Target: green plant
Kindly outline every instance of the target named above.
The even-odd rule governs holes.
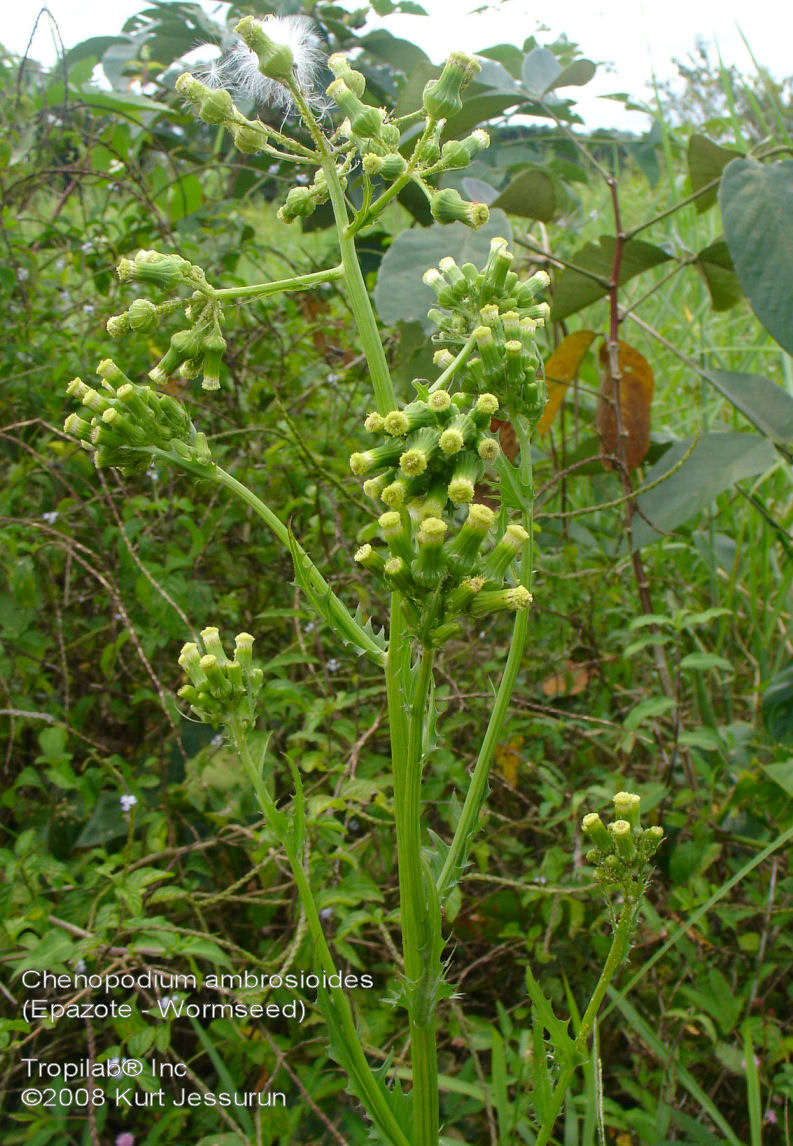
[[[410,182],[423,191],[435,221],[478,228],[488,221],[486,205],[464,200],[454,188],[434,189],[435,176],[466,165],[489,141],[484,131],[441,144],[442,122],[461,109],[460,91],[479,69],[474,59],[453,53],[439,78],[424,87],[423,107],[398,117],[363,101],[366,78],[339,54],[328,61],[335,78],[327,92],[346,118],[330,136],[323,134],[311,107],[308,70],[299,67],[306,44],[288,21],[260,22],[248,16],[236,28],[243,42],[236,66],[251,87],[261,81],[298,110],[308,138],[304,141],[242,115],[225,89],[207,87],[187,73],[176,86],[204,122],[228,128],[239,150],[310,166],[315,177],[292,188],[279,214],[283,222],[306,218],[327,201],[333,210],[341,262],[331,268],[250,286],[215,288],[200,267],[179,255],[143,250],[118,265],[120,279],[182,295],[157,303],[142,297],[107,323],[110,334],[146,333],[182,309],[188,324],[171,335],[169,349],[148,374],[155,386],[164,386],[177,369],[187,379],[201,376],[204,391],[220,389],[226,305],[338,282],[347,288],[377,406],[364,427],[379,443],[351,454],[350,466],[368,497],[387,506],[376,522],[386,547],[363,543],[354,558],[390,597],[388,638],[346,607],[279,515],[216,461],[207,433],[197,430],[185,406],[167,392],[133,382],[110,358],[99,363],[100,389],[73,379],[68,391],[85,409],[68,417],[64,429],[92,454],[97,468],[114,467],[133,477],[154,464],[179,467],[208,487],[218,486],[240,498],[291,554],[297,583],[311,606],[341,642],[367,657],[385,673],[399,878],[403,974],[398,1000],[408,1014],[411,1054],[409,1096],[370,1067],[345,989],[333,985],[318,1001],[330,1032],[330,1047],[383,1141],[399,1146],[431,1146],[440,1136],[436,1031],[441,1003],[452,992],[444,971],[442,917],[467,865],[486,796],[488,775],[510,703],[527,637],[533,560],[533,485],[530,439],[545,407],[544,383],[534,337],[550,310],[536,299],[549,280],[542,271],[521,282],[504,238],[492,238],[484,267],[444,258],[424,276],[438,298],[429,316],[437,328],[439,376],[432,382],[415,381],[416,398],[399,405],[353,240]],[[598,1010],[628,948],[646,886],[648,863],[664,835],[660,827],[641,829],[638,797],[621,791],[615,798],[617,819],[606,829],[597,813],[584,817],[583,829],[594,845],[588,859],[607,895],[615,934],[599,980],[572,1039],[530,971],[526,984],[533,1009],[533,1077],[528,1100],[540,1145],[550,1140],[576,1068],[585,1061]],[[317,968],[330,978],[338,973],[307,872],[308,831],[303,783],[298,766],[288,757],[295,791],[290,809],[280,808],[271,788],[274,769],[255,724],[265,674],[252,662],[253,637],[240,632],[230,660],[215,625],[183,647],[180,663],[189,678],[179,694],[201,721],[225,729],[255,793],[267,827],[286,854],[312,941]],[[503,612],[516,614],[509,652],[452,840],[422,837],[421,778],[436,741],[435,661],[464,625]],[[505,456],[489,427],[497,412],[509,420],[518,439],[515,460]],[[488,466],[498,474],[495,509],[474,500]],[[344,195],[348,177],[361,161],[363,202],[351,211]],[[406,129],[417,128],[404,156],[399,149]]]

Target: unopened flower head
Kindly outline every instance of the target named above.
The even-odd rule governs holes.
[[[306,99],[313,103],[322,102],[316,93],[314,85],[323,54],[320,40],[312,21],[307,16],[293,15],[281,17],[271,16],[257,22],[270,41],[289,49],[293,60],[293,76],[295,84]],[[233,89],[258,103],[291,110],[292,97],[288,87],[278,80],[263,75],[259,66],[259,56],[240,38],[223,67],[224,78]]]

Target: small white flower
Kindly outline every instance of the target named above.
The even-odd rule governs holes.
[[[331,385],[335,385],[339,381],[340,375],[336,373],[330,372],[327,376],[326,382]]]
[[[265,31],[272,41],[289,47],[293,56],[295,82],[304,96],[312,102],[319,101],[313,86],[323,54],[321,44],[312,21],[307,16],[269,16],[260,21]],[[240,40],[221,67],[224,81],[255,102],[289,110],[292,103],[291,93],[284,85],[261,74],[257,56]]]
[[[222,733],[219,733],[214,736],[210,742],[210,747],[217,749],[223,746],[223,737]]]
[[[146,475],[149,479],[153,481],[157,481],[159,477],[158,471],[155,465],[151,464],[146,471]]]
[[[85,973],[86,969],[86,963],[84,959],[81,958],[76,961],[75,966],[75,971],[80,974]]]
[[[131,794],[122,794],[120,797],[120,801],[122,812],[127,813],[131,810],[131,808],[137,804],[137,798]]]
[[[59,516],[58,511],[50,511],[42,514],[42,518],[46,523],[51,525],[55,523]]]
[[[121,160],[113,158],[108,165],[108,170],[110,174],[117,174],[125,170],[125,163]]]
[[[316,630],[316,623],[313,621],[309,621],[303,628],[303,633],[310,633]]]
[[[324,907],[319,912],[320,920],[327,921],[332,918],[333,912],[332,908],[328,907]]]
[[[26,282],[29,278],[29,272],[25,267],[20,267],[17,271],[17,276],[20,282]]]
[[[340,661],[335,658],[330,658],[327,663],[327,668],[328,672],[333,673],[337,672],[340,667]]]

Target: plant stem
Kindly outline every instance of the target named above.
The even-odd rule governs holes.
[[[255,299],[282,292],[305,289],[343,278],[343,269],[342,264],[328,269],[295,276],[286,279],[265,283],[254,284],[247,287],[238,288],[234,287],[213,290],[211,297],[217,300]]]
[[[520,611],[515,620],[508,656],[468,790],[454,835],[437,882],[438,895],[442,903],[456,882],[465,862],[470,841],[475,831],[486,796],[488,778],[493,756],[507,713],[519,670],[528,633],[529,608]],[[520,583],[531,591],[533,556],[533,478],[529,438],[521,419],[516,417],[513,422],[520,445],[519,479],[524,498],[522,520],[529,537],[523,548],[520,569]]]
[[[574,1051],[581,1055],[585,1054],[589,1037],[608,987],[627,954],[628,946],[635,922],[638,903],[635,899],[626,897],[615,931],[607,960],[583,1017],[574,1045]],[[573,1058],[563,1066],[551,1098],[550,1106],[533,1146],[547,1146],[578,1063]]]
[[[303,863],[302,850],[295,847],[294,842],[278,824],[282,818],[251,756],[244,730],[237,718],[232,718],[229,727],[236,749],[250,779],[265,818],[285,849],[312,940],[316,958],[324,971],[331,975],[337,973]],[[387,1099],[372,1072],[363,1050],[348,998],[342,988],[329,988],[328,993],[343,1035],[344,1049],[349,1059],[350,1070],[365,1102],[368,1112],[392,1146],[410,1146],[388,1105]]]
[[[396,407],[396,399],[391,378],[376,321],[359,263],[353,237],[347,234],[349,219],[347,208],[334,159],[307,103],[297,88],[293,87],[292,92],[296,105],[311,134],[320,156],[335,220],[344,278],[348,289],[352,311],[359,331],[362,347],[368,366],[378,411],[384,415]]]
[[[421,856],[421,784],[424,722],[432,676],[433,650],[424,649],[415,670],[409,671],[410,643],[405,629],[400,594],[395,592],[392,596],[391,624],[386,680],[390,720],[403,956],[410,1029],[413,1085],[413,1139],[416,1146],[436,1146],[439,1130],[436,1045],[432,974],[434,969],[429,965],[430,952],[438,946],[429,933],[430,922]]]

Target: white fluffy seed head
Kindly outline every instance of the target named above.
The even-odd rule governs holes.
[[[323,103],[315,90],[315,81],[323,56],[322,44],[312,20],[302,14],[282,17],[273,16],[265,17],[261,22],[268,37],[276,43],[286,45],[291,51],[294,61],[294,79],[303,96],[311,103]],[[252,99],[258,104],[291,110],[292,98],[288,88],[282,84],[261,74],[257,55],[240,39],[220,67],[224,84],[236,93]]]

